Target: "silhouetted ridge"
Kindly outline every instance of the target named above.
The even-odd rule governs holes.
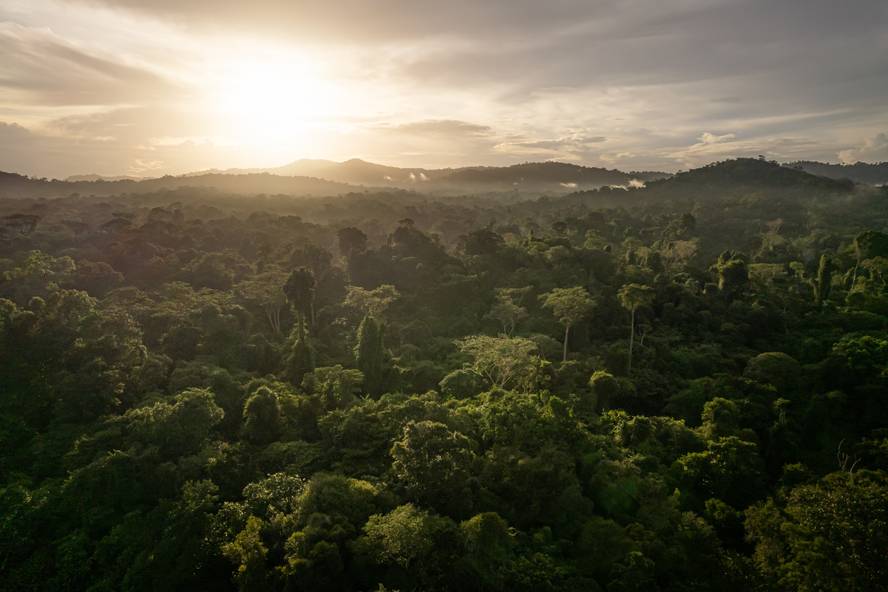
[[[853,189],[853,183],[814,175],[770,161],[750,158],[740,158],[713,163],[703,167],[679,173],[667,179],[651,182],[646,189],[646,193],[656,193],[676,191],[688,191],[695,192],[717,190],[734,192],[761,189],[816,189],[822,191],[844,192]]]

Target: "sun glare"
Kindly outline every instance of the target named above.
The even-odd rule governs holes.
[[[295,59],[272,60],[257,58],[228,61],[216,74],[208,101],[217,118],[220,132],[229,142],[267,154],[311,145],[312,130],[323,126],[338,113],[341,95],[337,86],[325,79],[317,67]]]

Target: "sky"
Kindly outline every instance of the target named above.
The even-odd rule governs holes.
[[[0,170],[57,179],[76,174],[155,176],[215,168],[279,166],[300,158],[363,159],[390,165],[437,167],[553,160],[628,170],[680,170],[731,157],[760,155],[782,161],[813,159],[833,162],[888,161],[888,3],[884,0],[383,0],[252,0],[246,3],[211,0],[0,0]]]

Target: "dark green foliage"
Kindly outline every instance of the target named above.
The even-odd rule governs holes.
[[[718,259],[714,267],[718,275],[718,289],[730,297],[736,296],[746,288],[749,280],[749,274],[745,257],[741,254],[735,253],[730,251],[726,251],[719,255]]]
[[[472,507],[468,479],[472,472],[472,465],[475,457],[470,440],[464,434],[450,431],[446,425],[430,421],[406,423],[402,437],[394,442],[390,453],[393,459],[392,471],[398,483],[404,488],[407,498],[426,507],[432,507],[451,515],[460,515]]]
[[[611,189],[526,200],[520,190],[501,195],[427,196],[399,191],[307,198],[284,195],[245,198],[192,189],[127,196],[0,200],[0,411],[0,587],[4,590],[538,591],[879,590],[884,588],[888,445],[888,242],[888,203],[883,190],[850,186],[763,161],[742,158],[652,183],[645,189]],[[508,172],[566,174],[576,169],[532,163]],[[467,169],[458,174],[480,179],[505,172]]]
[[[281,407],[277,395],[267,387],[262,386],[246,399],[243,411],[243,437],[254,444],[267,444],[275,440],[279,437],[282,428]]]
[[[286,374],[290,381],[295,385],[300,385],[306,374],[314,370],[315,366],[315,351],[310,338],[305,329],[305,323],[301,318],[292,332],[289,338],[289,350],[285,360]]]
[[[853,243],[858,262],[875,257],[888,257],[888,235],[878,231],[868,230],[856,236]]]
[[[801,485],[780,491],[781,495],[749,510],[746,523],[750,538],[756,545],[754,557],[757,563],[780,589],[804,592],[823,591],[861,591],[883,589],[888,581],[888,564],[884,561],[888,545],[888,481],[883,473],[864,472],[834,472],[815,483]]]
[[[357,366],[364,376],[364,390],[371,395],[378,396],[384,391],[390,371],[387,354],[384,343],[384,333],[382,325],[372,316],[368,314],[362,320],[357,333],[357,341],[354,352]]]
[[[828,302],[832,286],[832,277],[833,265],[828,255],[822,254],[819,261],[815,287],[816,303],[822,305]]]
[[[314,320],[314,307],[316,283],[316,279],[314,273],[309,268],[301,267],[294,270],[290,275],[283,287],[284,292],[291,305],[297,313],[302,321],[309,324],[313,324]]]

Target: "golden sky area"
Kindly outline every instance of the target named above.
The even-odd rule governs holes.
[[[888,3],[868,0],[844,5],[818,0],[771,3],[747,0],[605,1],[455,0],[451,2],[275,1],[231,2],[147,0],[0,0],[0,170],[55,177],[86,173],[150,176],[214,168],[278,166],[300,158],[363,159],[394,165],[435,167],[554,160],[612,168],[676,170],[731,156],[763,155],[780,160],[811,159],[848,162],[888,160]]]

